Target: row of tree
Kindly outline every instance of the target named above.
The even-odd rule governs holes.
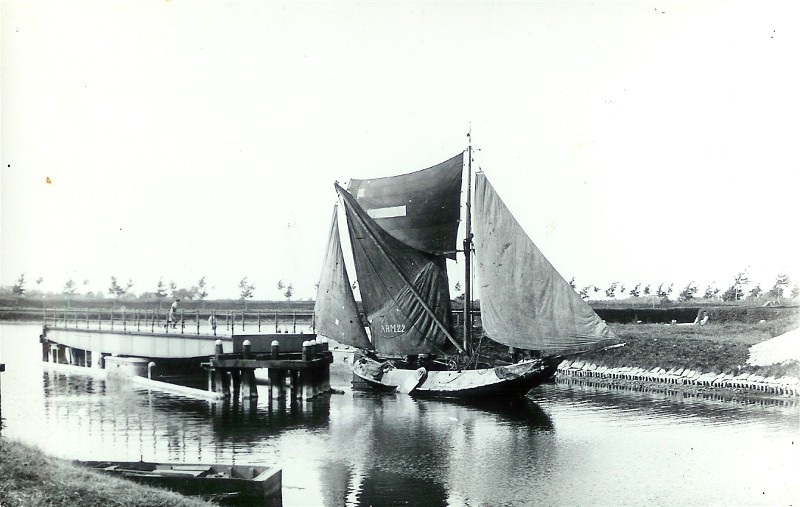
[[[725,301],[739,301],[748,297],[754,299],[764,296],[778,300],[788,296],[794,299],[800,296],[800,287],[796,284],[789,290],[791,282],[790,277],[784,273],[778,274],[771,288],[764,290],[759,283],[747,290],[746,286],[750,281],[747,274],[744,270],[735,276],[732,284],[720,295],[721,290],[713,285],[708,285],[700,297],[704,299],[714,299],[719,298]],[[668,284],[662,283],[655,287],[638,283],[634,287],[629,289],[623,284],[619,282],[613,282],[609,287],[604,289],[605,296],[609,299],[616,299],[618,295],[624,297],[627,291],[628,297],[637,298],[641,296],[655,296],[663,302],[670,302],[674,291],[674,284]],[[698,297],[699,287],[692,281],[682,288],[677,295],[677,301],[682,302],[690,301]],[[603,289],[594,285],[589,285],[577,290],[574,277],[569,283],[584,300],[589,299],[593,293],[597,294]]]
[[[159,279],[154,291],[144,291],[137,298],[144,300],[161,300],[168,297],[179,299],[196,300],[202,301],[208,297],[206,277],[202,276],[192,287],[179,287],[174,281],[164,282],[163,277]],[[107,289],[107,295],[120,299],[137,297],[132,290],[134,283],[130,278],[126,282],[122,282],[115,276],[111,276],[109,285]],[[244,301],[253,298],[256,286],[248,281],[248,277],[244,277],[238,282],[239,298]],[[11,295],[24,296],[29,292],[25,275],[21,274],[8,291]],[[60,294],[68,297],[81,295],[79,291],[79,285],[72,279],[68,279]],[[291,282],[286,283],[281,279],[276,286],[283,297],[290,301],[294,293],[294,288]],[[84,290],[84,295],[92,297],[104,297],[105,293],[97,293]],[[40,277],[35,280],[37,287],[41,286],[44,278]],[[89,280],[85,279],[82,284],[84,288],[88,287]]]
[[[697,298],[710,299],[721,299],[725,301],[737,301],[749,298],[767,297],[778,300],[788,296],[794,299],[800,297],[800,287],[796,284],[790,289],[791,279],[786,273],[780,273],[770,288],[765,290],[758,284],[747,289],[750,280],[745,269],[735,276],[731,285],[724,291],[709,284],[700,296],[696,282],[690,282],[677,293],[677,301],[684,302]],[[595,285],[588,285],[578,290],[574,276],[569,283],[583,299],[587,300],[594,296],[604,294],[607,299],[647,297],[652,296],[664,302],[670,302],[674,292],[674,284],[661,283],[657,286],[638,283],[630,289],[622,283],[616,281],[604,289]],[[168,297],[191,300],[204,300],[209,296],[205,275],[190,287],[180,287],[173,281],[165,283],[162,276],[158,281],[155,290],[141,293],[137,298],[145,300],[160,300]],[[115,275],[111,277],[107,293],[111,296],[119,299],[136,297],[132,291],[133,283],[131,279],[124,283],[120,282]],[[256,286],[248,281],[248,277],[243,277],[238,284],[240,300],[245,301],[253,298]],[[294,294],[293,283],[279,280],[276,287],[280,294],[289,301]],[[24,296],[27,290],[24,273],[9,290],[12,295]],[[65,284],[61,294],[69,297],[78,295],[78,284],[70,278]],[[88,292],[87,296],[101,297],[105,295]],[[41,276],[34,281],[39,287],[43,280]],[[454,289],[461,292],[461,283],[457,282]],[[89,280],[83,280],[83,287],[88,286]],[[353,282],[352,290],[356,290],[357,282]]]

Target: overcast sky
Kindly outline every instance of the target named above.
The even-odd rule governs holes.
[[[797,3],[691,1],[484,3],[328,3],[172,2],[2,2],[2,163],[0,283],[8,287],[23,273],[31,290],[42,276],[42,289],[60,291],[71,277],[82,291],[107,289],[111,276],[134,282],[133,292],[154,291],[159,278],[189,287],[206,275],[210,297],[238,297],[238,281],[247,276],[258,299],[280,298],[277,280],[293,283],[296,298],[314,297],[335,196],[333,182],[411,172],[444,161],[466,148],[466,132],[472,128],[476,162],[534,241],[565,278],[587,285],[671,283],[726,286],[744,269],[767,289],[782,271],[800,283],[797,246],[799,102]]]

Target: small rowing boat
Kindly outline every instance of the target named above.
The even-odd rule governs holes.
[[[78,461],[77,464],[111,475],[120,477],[151,486],[167,489],[186,495],[201,496],[208,498],[268,498],[279,501],[276,505],[281,505],[282,471],[278,468],[244,465],[196,464],[172,463],[99,461]]]

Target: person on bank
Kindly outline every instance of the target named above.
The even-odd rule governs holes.
[[[178,303],[181,299],[176,298],[172,304],[169,310],[168,321],[168,326],[170,322],[172,324],[172,328],[176,328],[178,320]]]

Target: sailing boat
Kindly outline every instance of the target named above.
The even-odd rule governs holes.
[[[377,389],[396,391],[422,396],[469,397],[524,394],[553,376],[562,358],[607,346],[616,339],[606,324],[552,266],[520,226],[482,172],[475,174],[474,231],[472,221],[472,145],[466,152],[468,173],[465,209],[466,234],[463,250],[457,251],[456,242],[460,220],[460,200],[465,153],[461,153],[447,161],[419,171],[386,178],[351,180],[346,190],[336,182],[335,189],[343,205],[366,322],[362,324],[344,261],[335,209],[315,307],[317,333],[365,351],[352,367],[354,375]],[[487,364],[471,338],[471,270],[473,250],[480,289],[481,318],[485,336],[512,349],[531,351],[531,358],[514,363]],[[446,262],[460,252],[465,254],[464,340],[459,342],[451,318],[451,304]]]

